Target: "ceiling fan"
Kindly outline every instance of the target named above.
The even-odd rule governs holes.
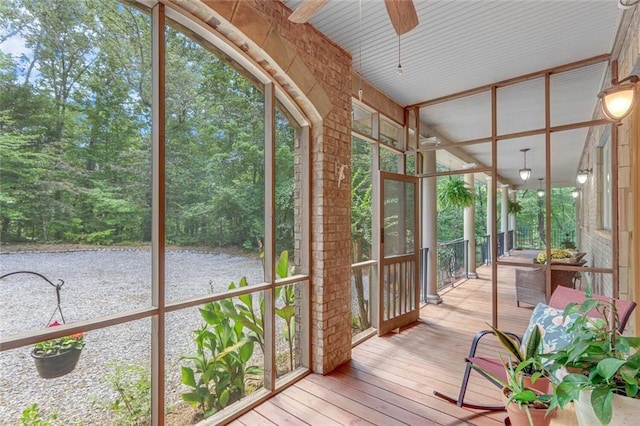
[[[417,14],[413,0],[385,0],[385,4],[390,19],[397,34],[401,35],[415,28],[419,24]],[[314,17],[329,0],[304,0],[289,17],[289,20],[295,23],[305,23]]]

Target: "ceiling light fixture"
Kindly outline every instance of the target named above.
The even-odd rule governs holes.
[[[571,192],[571,195],[574,199],[578,197],[580,195],[580,191],[576,188]]]
[[[538,197],[543,198],[545,194],[545,190],[542,188],[542,184],[543,178],[539,178],[539,188],[537,192]]]
[[[520,169],[519,170],[519,174],[521,179],[525,182],[530,178],[531,174],[531,169],[527,168],[526,159],[526,152],[529,151],[529,148],[524,148],[526,149],[522,149],[519,151],[523,152],[524,158],[524,167]]]
[[[606,118],[612,121],[618,121],[624,118],[631,113],[636,101],[637,84],[639,80],[639,76],[633,75],[629,76],[622,80],[618,81],[618,65],[617,60],[611,61],[612,86],[602,91],[598,96],[601,101],[602,110]]]
[[[578,183],[580,184],[584,184],[588,180],[588,176],[591,170],[589,169],[581,169],[583,170],[579,170],[576,177]]]
[[[403,73],[403,69],[401,63],[401,37],[402,36],[398,35],[398,60],[397,71],[398,75],[402,75]]]

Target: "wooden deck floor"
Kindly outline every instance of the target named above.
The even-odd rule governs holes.
[[[478,268],[479,279],[470,279],[444,292],[442,304],[425,306],[421,311],[421,321],[396,333],[370,338],[353,349],[352,360],[326,376],[313,373],[236,420],[234,425],[356,425],[372,424],[379,425],[427,425],[432,424],[453,425],[458,424],[501,425],[507,415],[503,412],[481,412],[460,408],[431,395],[434,388],[452,395],[457,393],[464,369],[464,360],[473,337],[478,330],[487,328],[486,323],[491,322],[491,292],[490,267]],[[527,325],[532,309],[515,307],[514,268],[500,267],[499,272],[499,327],[521,333]],[[478,402],[499,402],[499,389],[473,373],[466,399]],[[498,348],[497,343],[487,351],[495,354]]]

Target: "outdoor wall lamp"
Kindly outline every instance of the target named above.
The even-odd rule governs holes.
[[[522,149],[519,151],[523,152],[524,158],[524,167],[520,169],[519,170],[519,174],[521,179],[525,182],[530,178],[531,174],[531,169],[527,168],[526,161],[526,152],[529,151],[529,148],[524,148],[526,149]]]
[[[576,179],[577,177],[577,182],[580,184],[584,184],[588,180],[588,176],[591,171],[591,169],[581,169],[583,170],[579,170]]]
[[[577,198],[580,194],[580,192],[577,188],[575,189],[571,192],[571,194],[573,198]]]
[[[602,110],[607,119],[614,121],[621,120],[631,113],[636,101],[637,84],[639,80],[639,76],[633,75],[629,76],[618,82],[618,65],[615,59],[611,64],[612,86],[602,91],[598,96],[601,100]]]
[[[537,192],[538,197],[543,198],[545,194],[545,190],[542,188],[542,184],[543,178],[539,178],[539,188]]]

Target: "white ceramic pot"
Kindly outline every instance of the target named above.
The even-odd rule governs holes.
[[[612,407],[612,418],[609,425],[622,426],[630,425],[634,426],[639,424],[640,408],[640,399],[634,399],[618,395],[614,395]],[[591,390],[581,390],[579,399],[575,401],[575,407],[577,419],[580,426],[597,426],[602,424],[596,416],[590,401],[591,395]]]

